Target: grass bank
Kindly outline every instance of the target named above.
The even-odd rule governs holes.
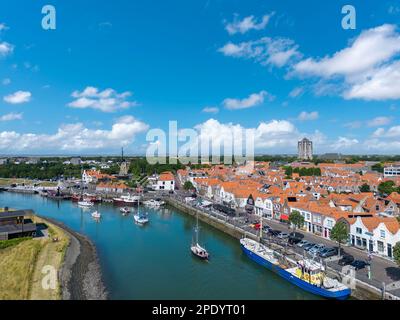
[[[33,217],[35,222],[47,225],[47,233],[45,230],[43,237],[32,239],[28,238],[4,241],[0,241],[0,300],[54,300],[61,299],[61,290],[57,280],[56,289],[44,289],[42,286],[42,278],[47,275],[41,272],[45,266],[52,266],[58,273],[62,265],[67,247],[70,239],[64,231],[60,228],[39,218]],[[59,240],[53,241],[54,237]]]

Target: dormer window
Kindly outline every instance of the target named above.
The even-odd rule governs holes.
[[[385,230],[380,230],[380,236],[381,238],[385,238],[386,233]]]

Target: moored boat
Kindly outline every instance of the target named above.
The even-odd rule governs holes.
[[[129,205],[131,206],[136,204],[140,202],[140,196],[124,195],[121,196],[116,198],[113,198],[113,202],[118,205]]]
[[[145,200],[144,205],[145,205],[149,207],[157,208],[164,205],[166,203],[160,199],[160,200],[151,199],[146,201]]]
[[[191,248],[190,248],[192,253],[199,258],[204,260],[208,260],[209,256],[209,254],[207,250],[199,244],[199,241],[198,236],[199,232],[198,215],[196,215],[196,221],[195,234],[195,238],[192,242]]]
[[[88,201],[79,201],[78,204],[79,206],[84,207],[92,207],[94,204],[92,202]]]
[[[146,214],[140,213],[138,213],[134,215],[134,220],[137,224],[142,225],[143,225],[149,222],[148,216]]]
[[[296,261],[285,257],[281,254],[252,239],[244,238],[240,240],[240,244],[243,251],[248,257],[257,263],[276,273],[286,280],[300,288],[311,293],[325,298],[343,300],[347,299],[351,293],[351,289],[338,281],[338,280],[327,277],[325,273],[325,267],[318,262],[308,259]]]
[[[122,207],[121,209],[120,207],[120,212],[124,215],[126,215],[130,213],[130,209],[127,207]]]
[[[95,219],[100,219],[101,217],[101,213],[97,211],[94,212],[90,215]]]

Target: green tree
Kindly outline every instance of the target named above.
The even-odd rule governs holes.
[[[394,181],[388,180],[390,181],[382,182],[378,187],[378,191],[382,194],[390,195],[393,192],[397,191],[399,189],[397,189]]]
[[[184,187],[183,185],[184,190],[190,190],[194,189],[194,187],[192,183],[193,182],[187,181],[184,183]]]
[[[338,252],[339,258],[340,256],[341,248],[341,244],[346,242],[348,239],[348,233],[346,225],[342,222],[339,222],[335,224],[331,231],[330,238],[338,243],[339,248]]]
[[[393,251],[394,257],[395,262],[400,266],[400,242],[398,242],[394,247]]]
[[[289,218],[289,222],[293,225],[294,229],[293,231],[295,232],[296,228],[300,228],[303,227],[304,223],[304,218],[299,211],[295,210],[293,210],[290,215]]]
[[[364,183],[360,188],[360,192],[370,192],[370,186],[368,184]]]
[[[293,170],[291,166],[286,166],[288,167],[284,167],[285,171],[285,175],[288,177],[291,177],[293,172]]]

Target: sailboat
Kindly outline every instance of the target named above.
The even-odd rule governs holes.
[[[198,218],[198,214],[196,214],[196,218],[195,237],[195,242],[193,241],[192,240],[191,251],[193,254],[201,259],[206,260],[209,258],[209,254],[206,249],[201,246],[200,245],[198,239],[199,229]]]
[[[140,213],[139,208],[140,205],[138,201],[138,210],[136,214],[134,216],[134,220],[137,224],[142,225],[144,225],[149,222],[149,220],[147,214]]]

